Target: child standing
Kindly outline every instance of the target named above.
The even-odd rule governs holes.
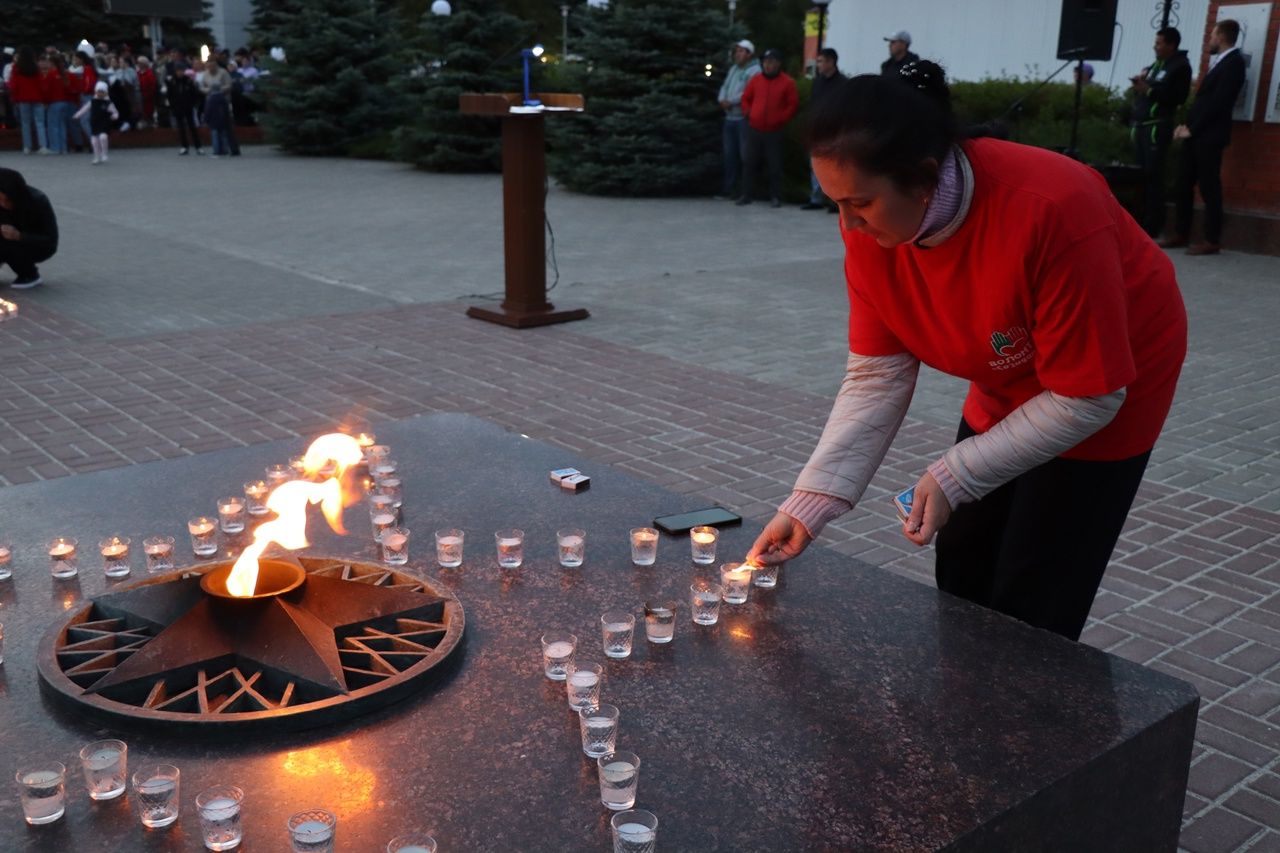
[[[93,158],[93,164],[106,163],[108,159],[108,135],[113,122],[119,118],[119,113],[109,98],[109,87],[105,81],[98,81],[95,86],[93,98],[83,105],[72,118],[80,119],[88,112]]]

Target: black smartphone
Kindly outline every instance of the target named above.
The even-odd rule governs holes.
[[[699,526],[710,526],[719,527],[740,524],[742,520],[740,516],[722,507],[716,506],[694,511],[655,518],[653,523],[655,527],[669,534],[681,534]]]

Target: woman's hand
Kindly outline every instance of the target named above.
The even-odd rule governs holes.
[[[806,528],[799,521],[784,513],[778,512],[766,526],[747,555],[746,561],[755,565],[769,565],[780,564],[800,555],[812,540]]]
[[[932,475],[926,472],[916,484],[911,514],[903,526],[904,536],[920,547],[929,544],[938,530],[946,524],[952,511],[951,507],[941,488]]]

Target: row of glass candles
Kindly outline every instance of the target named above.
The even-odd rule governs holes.
[[[140,824],[151,831],[175,825],[180,817],[180,769],[167,764],[147,764],[132,775],[132,802]],[[65,815],[67,768],[60,761],[33,762],[19,768],[15,777],[25,821],[33,827],[57,822]],[[237,849],[244,837],[241,816],[245,795],[240,786],[220,784],[205,789],[194,799],[205,847],[213,852]],[[128,744],[115,738],[88,743],[78,754],[90,800],[95,801],[113,800],[125,794],[128,781]],[[338,817],[326,809],[313,808],[292,815],[285,823],[293,853],[333,853]],[[392,839],[385,848],[388,853],[435,853],[437,845],[433,838],[423,833],[412,833]]]
[[[193,554],[198,557],[212,557],[219,551],[218,533],[234,536],[244,532],[249,518],[260,518],[268,514],[267,499],[271,491],[282,483],[304,478],[303,456],[295,456],[288,462],[266,466],[264,479],[243,483],[243,494],[220,498],[216,502],[217,516],[196,516],[186,522]],[[362,449],[370,476],[368,486],[380,500],[398,510],[402,501],[403,490],[397,464],[390,456],[390,447],[376,444],[372,433],[362,433],[355,437]],[[79,575],[80,542],[72,536],[58,536],[45,545],[52,576],[57,579],[68,579]],[[128,576],[132,569],[131,538],[116,534],[99,541],[97,548],[106,577],[116,579]],[[153,573],[171,570],[174,566],[175,537],[156,534],[142,541],[147,571]],[[15,549],[11,540],[0,537],[0,580],[9,579]],[[320,477],[328,477],[333,471],[322,471]]]

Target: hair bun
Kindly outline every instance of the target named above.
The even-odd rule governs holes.
[[[946,81],[943,69],[937,64],[928,60],[916,60],[905,65],[899,71],[902,81],[932,98],[949,109],[950,105],[950,91]]]

